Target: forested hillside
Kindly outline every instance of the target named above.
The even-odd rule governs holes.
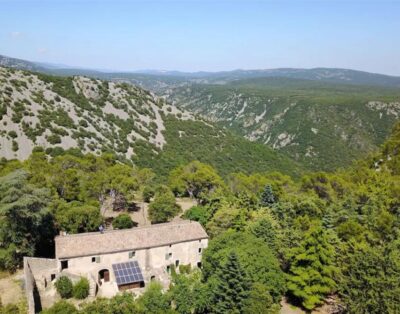
[[[364,86],[342,85],[314,81],[283,78],[259,78],[255,79],[240,80],[225,84],[192,84],[165,91],[167,98],[179,107],[194,112],[211,121],[217,122],[250,140],[264,144],[284,153],[310,169],[317,170],[330,170],[345,166],[377,148],[389,134],[394,123],[400,116],[400,93],[399,89]]]
[[[63,230],[73,233],[94,231],[103,220],[100,209],[109,193],[120,195],[118,206],[120,212],[128,211],[132,203],[145,199],[150,199],[150,217],[154,223],[168,221],[180,213],[173,196],[192,196],[199,204],[184,213],[184,218],[200,221],[210,236],[209,247],[203,252],[202,270],[192,270],[181,267],[173,273],[173,283],[167,293],[156,283],[151,284],[143,295],[135,301],[131,295],[127,294],[110,299],[100,299],[84,304],[79,311],[69,302],[62,301],[43,313],[97,313],[98,309],[105,313],[117,313],[121,307],[130,313],[225,313],[231,310],[241,313],[278,313],[282,297],[286,296],[289,302],[308,310],[318,307],[329,297],[331,309],[341,313],[396,313],[400,302],[400,240],[399,236],[400,186],[400,123],[392,134],[379,151],[360,161],[347,170],[330,173],[319,172],[307,175],[296,183],[289,177],[277,172],[245,174],[240,172],[232,173],[223,179],[213,167],[195,161],[175,168],[170,172],[167,185],[160,186],[154,172],[118,162],[112,155],[97,156],[92,155],[78,156],[67,154],[51,158],[42,152],[33,153],[26,161],[2,161],[0,168],[0,268],[12,271],[19,267],[23,255],[47,256],[52,254],[52,236]],[[18,313],[18,307],[7,306],[7,313]]]
[[[101,85],[99,79],[113,81],[108,85],[131,89],[135,95],[145,103],[154,96],[145,96],[140,88],[131,88],[127,83],[149,90],[162,98],[152,101],[164,114],[167,106],[161,103],[164,98],[177,107],[173,106],[175,115],[179,110],[186,110],[232,131],[236,134],[274,149],[295,160],[305,168],[313,170],[332,170],[349,165],[353,161],[378,148],[389,134],[394,122],[400,117],[400,78],[353,70],[323,68],[303,69],[240,70],[221,72],[201,72],[189,73],[173,71],[146,71],[142,73],[124,72],[104,72],[85,69],[63,68],[0,56],[0,63],[11,67],[38,71],[45,73],[46,81],[57,81],[68,90],[72,87],[69,76],[84,75]],[[111,134],[111,142],[102,150],[117,149],[121,155],[132,156],[134,146],[141,146],[140,143],[132,144],[134,140],[114,141]],[[104,102],[117,103],[114,109],[107,105],[102,111],[121,109],[115,96],[107,95],[109,89],[100,87],[101,97],[95,106]],[[145,141],[152,137],[155,145],[154,132],[149,127],[139,121],[134,121],[144,127],[142,131],[151,133],[139,136],[131,135],[137,139],[144,137]],[[118,122],[117,128],[127,129],[125,121],[112,121],[111,126]],[[135,106],[143,106],[139,101],[129,110],[136,111]],[[154,122],[161,121],[150,116],[148,120]],[[129,104],[132,95],[124,96]],[[99,119],[110,119],[100,114]],[[162,138],[159,131],[156,138]],[[93,98],[85,100],[93,103]],[[96,149],[92,144],[90,150]],[[49,74],[65,77],[49,76]],[[83,138],[79,143],[83,146]]]
[[[243,170],[248,172],[278,170],[293,175],[299,174],[301,170],[293,161],[269,148],[251,143],[215,125],[195,119],[191,113],[183,111],[142,89],[129,84],[97,80],[79,76],[71,77],[52,76],[4,68],[0,68],[0,156],[9,159],[26,159],[34,149],[43,150],[54,157],[69,149],[79,153],[91,152],[97,155],[106,152],[116,154],[120,160],[125,160],[156,169],[165,174],[175,166],[195,159],[208,162],[219,169],[224,174],[233,171]]]

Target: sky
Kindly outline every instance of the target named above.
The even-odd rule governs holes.
[[[38,1],[0,0],[0,54],[28,60],[89,68],[128,71],[148,69],[189,71],[215,71],[239,69],[263,69],[285,67],[307,68],[318,67],[339,67],[400,76],[400,1],[358,1],[334,0],[306,1],[298,0],[244,1],[234,0],[230,1],[214,0],[161,1],[54,0]]]

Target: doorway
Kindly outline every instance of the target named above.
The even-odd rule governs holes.
[[[99,271],[98,276],[98,280],[100,285],[104,282],[109,282],[110,280],[110,273],[108,269],[103,269]]]

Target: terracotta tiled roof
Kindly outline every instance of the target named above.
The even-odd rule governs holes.
[[[96,232],[59,236],[55,237],[56,253],[56,258],[60,259],[67,258],[94,255],[156,247],[177,243],[203,239],[208,238],[207,234],[201,225],[198,222],[184,221],[179,222],[159,224],[143,227],[122,230],[106,231],[104,233]]]

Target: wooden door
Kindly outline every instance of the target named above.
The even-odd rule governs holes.
[[[110,278],[109,272],[110,271],[106,270],[104,272],[104,282],[109,282]]]

